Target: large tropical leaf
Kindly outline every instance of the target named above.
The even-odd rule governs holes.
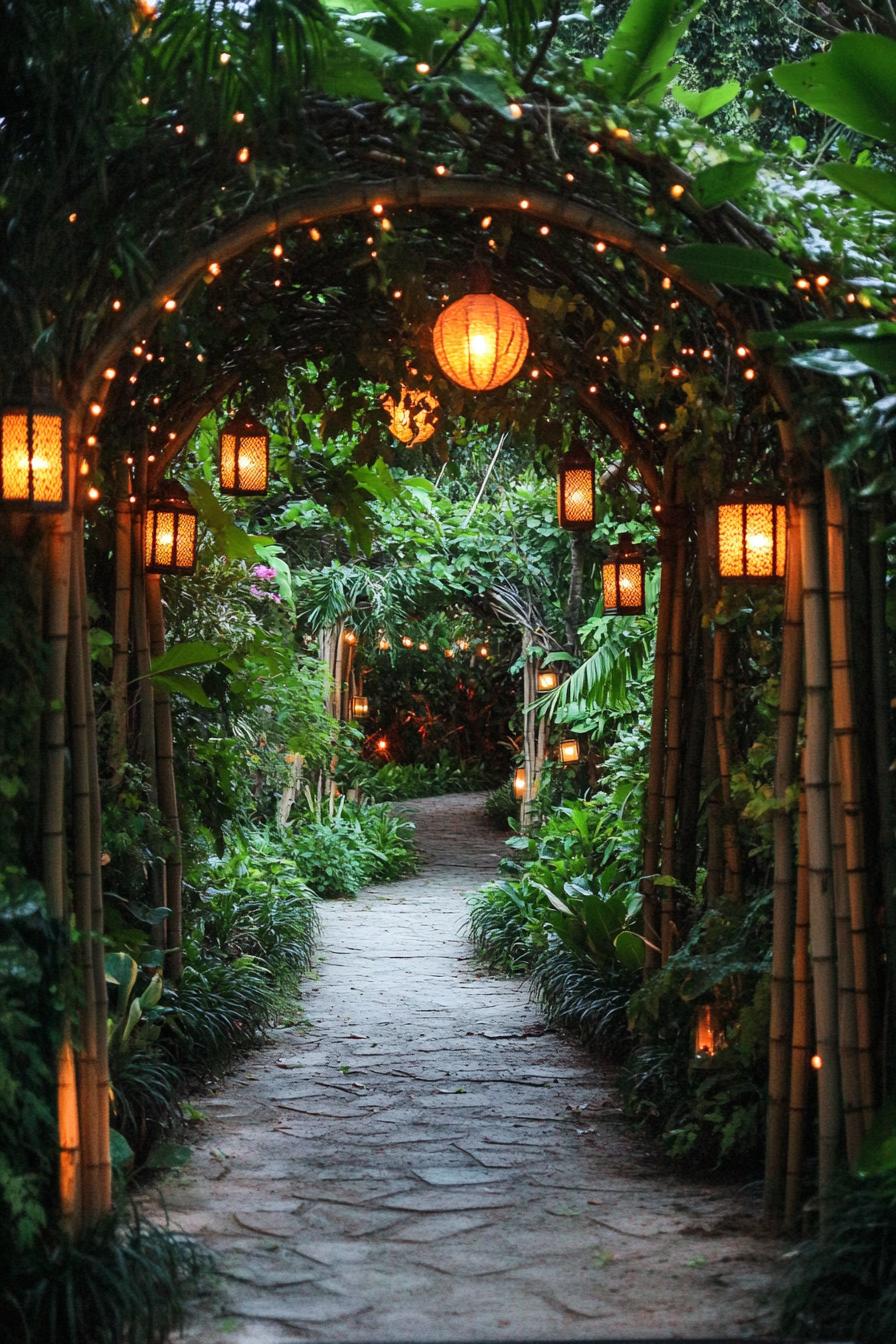
[[[769,287],[779,284],[789,285],[793,278],[791,268],[777,256],[756,249],[729,244],[709,244],[699,243],[680,246],[670,251],[668,259],[695,279],[705,282],[745,288]]]
[[[598,64],[609,77],[608,94],[618,102],[640,100],[654,106],[659,105],[669,83],[678,71],[672,60],[678,42],[696,13],[702,8],[703,0],[684,5],[680,0],[632,0]]]
[[[853,129],[880,140],[896,144],[896,41],[879,35],[856,33],[845,33],[835,39],[828,51],[813,56],[805,61],[776,67],[772,72],[773,79],[781,89],[819,112],[835,118]]]

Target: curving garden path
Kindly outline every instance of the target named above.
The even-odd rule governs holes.
[[[737,1188],[670,1175],[623,1120],[608,1079],[579,1047],[543,1029],[522,984],[483,972],[460,931],[465,913],[463,893],[493,875],[502,842],[484,823],[481,796],[466,795],[405,805],[417,825],[424,866],[417,877],[324,906],[319,978],[307,985],[307,1025],[283,1029],[215,1092],[197,1102],[205,1117],[190,1165],[163,1187],[172,1223],[202,1238],[218,1254],[222,1279],[197,1305],[185,1335],[194,1344],[282,1344],[292,1341],[554,1340],[630,1336],[750,1336],[765,1333],[779,1248],[759,1236],[759,1207]]]

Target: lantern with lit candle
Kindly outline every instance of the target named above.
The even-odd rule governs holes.
[[[350,711],[353,718],[365,718],[369,713],[369,704],[368,697],[364,695],[351,696],[350,707]]]
[[[634,545],[629,533],[620,533],[617,544],[602,565],[602,588],[605,615],[639,615],[645,612],[645,568],[642,548]]]
[[[512,304],[490,292],[487,272],[480,268],[472,281],[476,289],[448,306],[440,314],[433,329],[433,346],[436,359],[445,375],[460,386],[479,392],[492,390],[509,382],[520,370],[528,352],[528,333],[524,317]]]
[[[439,418],[439,402],[433,393],[425,389],[410,388],[402,384],[400,394],[396,397],[389,393],[381,396],[381,404],[389,419],[389,431],[396,439],[407,447],[415,447],[429,440],[438,428]]]
[[[219,483],[222,493],[233,496],[254,496],[266,494],[269,469],[269,431],[261,424],[244,414],[239,414],[226,422],[219,433]]]
[[[65,418],[61,411],[51,406],[23,405],[4,407],[0,420],[0,502],[9,507],[40,511],[64,510],[67,500],[66,443]]]
[[[552,691],[556,689],[559,683],[558,673],[551,669],[544,669],[538,671],[536,675],[536,685],[539,693],[544,693]]]
[[[513,780],[513,792],[516,799],[520,800],[525,797],[527,786],[526,766],[520,766],[515,769]]]
[[[565,765],[575,764],[580,758],[580,750],[578,741],[574,739],[561,741],[559,745],[559,759]]]
[[[721,500],[717,506],[717,536],[719,577],[726,582],[734,581],[757,582],[782,580],[785,573],[787,512],[785,502],[773,497],[749,493],[740,493]]]
[[[562,528],[573,531],[591,531],[595,522],[595,469],[592,457],[585,450],[575,449],[564,455],[559,464],[557,487],[558,522]]]
[[[196,565],[198,516],[185,490],[178,482],[168,480],[162,482],[156,495],[146,504],[144,550],[146,572],[150,574],[192,574]]]
[[[726,1042],[718,1005],[713,1002],[708,1002],[697,1005],[693,1036],[693,1061],[698,1064],[706,1064],[711,1062],[725,1046]]]

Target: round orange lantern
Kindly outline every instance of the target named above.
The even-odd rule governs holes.
[[[65,416],[53,406],[4,406],[0,420],[0,503],[8,506],[45,511],[65,509],[67,497]]]
[[[426,389],[409,388],[403,384],[398,398],[388,393],[381,398],[381,405],[388,416],[390,433],[407,447],[415,447],[429,440],[438,428],[439,420],[439,403],[434,394]]]
[[[147,503],[145,519],[144,554],[146,572],[150,574],[190,574],[195,570],[198,516],[185,490],[177,481],[165,481],[161,482],[157,495]]]
[[[270,435],[266,427],[244,414],[239,414],[226,422],[219,433],[219,484],[222,493],[233,496],[252,496],[266,494],[269,469],[269,449]]]
[[[725,498],[717,505],[718,576],[724,581],[773,581],[783,579],[785,571],[787,510],[784,501],[763,495],[743,492]]]
[[[460,386],[479,392],[491,390],[507,383],[519,372],[528,352],[529,343],[525,318],[512,304],[489,292],[472,292],[446,307],[438,317],[433,332],[433,347],[436,358],[445,375]]]

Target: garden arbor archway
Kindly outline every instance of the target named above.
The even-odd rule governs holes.
[[[846,600],[842,495],[832,473],[822,475],[811,446],[799,441],[797,411],[802,389],[761,354],[753,362],[774,400],[790,499],[775,794],[775,913],[768,1175],[771,1207],[778,1207],[784,1182],[788,1104],[792,1107],[791,1150],[799,1147],[809,1041],[794,1030],[790,967],[793,949],[796,860],[789,796],[795,777],[798,723],[805,705],[804,793],[807,819],[801,860],[808,872],[808,900],[815,968],[815,1048],[826,1063],[819,1076],[820,1179],[824,1189],[833,1173],[844,1106],[851,1154],[868,1125],[876,1091],[870,999],[871,956],[867,931],[868,871],[862,836],[871,821],[861,789],[856,697],[849,656],[851,633]],[[142,301],[103,327],[64,391],[69,413],[69,472],[74,509],[47,520],[45,634],[49,648],[42,767],[42,874],[52,914],[65,917],[68,862],[65,825],[67,753],[71,752],[75,919],[84,939],[84,1067],[79,1075],[83,1214],[89,1221],[109,1202],[108,1128],[103,1116],[107,1080],[103,1060],[102,894],[96,740],[87,641],[87,597],[83,555],[84,506],[80,484],[97,463],[90,432],[116,384],[108,377],[132,345],[187,302],[192,289],[206,273],[294,230],[377,210],[484,210],[534,220],[616,249],[672,283],[736,344],[752,329],[772,329],[772,313],[744,297],[695,280],[657,239],[579,196],[445,173],[432,178],[413,175],[375,182],[341,182],[305,191],[228,229],[169,271]],[[661,910],[652,878],[658,872],[671,882],[679,875],[676,830],[678,783],[682,772],[686,585],[695,568],[695,548],[681,476],[660,480],[636,427],[583,387],[577,391],[586,410],[631,453],[659,507],[662,570],[644,859],[645,935],[665,960],[675,944],[673,887],[664,884]],[[830,744],[832,722],[847,831],[851,974],[857,1007],[853,1040],[837,1039],[838,989],[833,940]],[[197,422],[233,385],[228,375],[172,427],[170,444],[139,481],[133,512],[120,497],[118,516],[125,552],[141,555],[130,530],[150,491],[188,440]],[[639,165],[664,184],[683,188],[675,198],[697,236],[764,242],[731,206],[709,218],[688,195],[688,176],[659,160]],[[161,608],[155,579],[148,585],[152,618],[137,656],[144,666]],[[161,764],[170,753],[163,701],[153,751]],[[715,743],[720,766],[725,747],[723,731]],[[824,531],[821,501],[827,498],[829,530]],[[167,811],[169,824],[176,825],[176,799]],[[805,686],[799,658],[805,642]],[[623,141],[614,153],[633,153]]]

